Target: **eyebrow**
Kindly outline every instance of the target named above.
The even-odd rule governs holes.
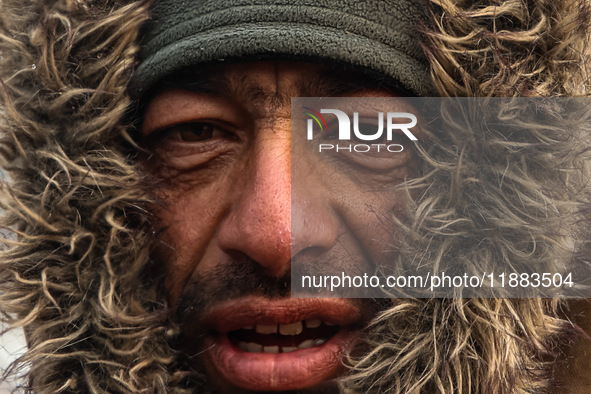
[[[412,96],[400,83],[378,74],[372,76],[357,70],[348,70],[340,68],[327,68],[318,73],[307,78],[303,78],[296,82],[298,97],[337,97],[367,90],[386,90],[401,96]],[[193,68],[179,70],[161,81],[155,90],[159,91],[175,89],[186,90],[217,96],[236,97],[243,97],[250,101],[255,102],[263,99],[270,93],[254,82],[246,75],[238,80],[228,79],[223,70],[218,70],[210,68]],[[275,97],[275,101],[289,104],[291,98],[283,94]]]
[[[327,68],[321,74],[308,79],[300,81],[299,89],[301,93],[301,97],[336,97],[368,90],[385,90],[403,96],[409,96],[408,91],[398,82],[378,74],[372,75],[358,71]]]

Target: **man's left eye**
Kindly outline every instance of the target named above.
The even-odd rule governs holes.
[[[385,140],[387,135],[382,126],[382,131],[380,135],[381,136],[377,136],[379,126],[375,123],[367,122],[363,123],[361,122],[357,125],[358,131],[361,135],[369,137],[370,136],[376,136],[376,138],[375,139],[371,139],[371,143],[383,143]],[[357,137],[355,131],[352,135],[352,139],[356,140],[357,142],[362,143],[367,142],[367,140],[363,140]]]

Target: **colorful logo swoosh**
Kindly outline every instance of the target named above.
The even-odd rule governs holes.
[[[328,132],[328,128],[327,123],[323,117],[320,113],[308,107],[302,107],[306,110],[311,111],[309,112],[303,112],[307,115],[314,119],[321,129],[321,131],[324,131],[324,126]]]

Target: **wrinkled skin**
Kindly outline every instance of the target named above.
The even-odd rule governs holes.
[[[299,259],[310,265],[340,264],[349,269],[370,269],[371,261],[381,258],[394,229],[383,224],[388,213],[404,208],[403,192],[392,187],[412,174],[416,165],[411,149],[395,154],[387,153],[362,161],[345,155],[323,159],[311,154],[303,139],[291,136],[290,97],[334,94],[324,68],[318,65],[295,63],[259,62],[223,66],[208,79],[188,88],[166,85],[149,101],[142,129],[150,147],[156,154],[145,164],[167,182],[159,192],[165,207],[157,212],[164,243],[159,253],[167,267],[167,293],[183,331],[183,351],[197,354],[195,365],[204,364],[210,379],[221,389],[234,393],[238,387],[248,390],[290,390],[314,387],[341,372],[341,356],[354,339],[356,330],[376,312],[371,301],[334,299],[330,300],[289,300],[289,285],[292,259]],[[320,318],[343,327],[341,333],[322,347],[280,355],[244,353],[221,339],[227,331],[260,323],[293,323],[308,318]],[[360,86],[341,87],[341,96],[393,97],[391,91]],[[377,161],[381,171],[372,172]]]

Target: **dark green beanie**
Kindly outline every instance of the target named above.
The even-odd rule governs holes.
[[[314,61],[351,66],[398,81],[402,87],[416,95],[427,96],[432,93],[427,63],[420,46],[417,28],[426,15],[426,8],[420,0],[174,0],[155,0],[152,9],[152,20],[146,25],[138,67],[129,88],[132,96],[139,97],[146,93],[158,80],[178,70],[205,62],[224,61],[228,62],[281,59]]]

